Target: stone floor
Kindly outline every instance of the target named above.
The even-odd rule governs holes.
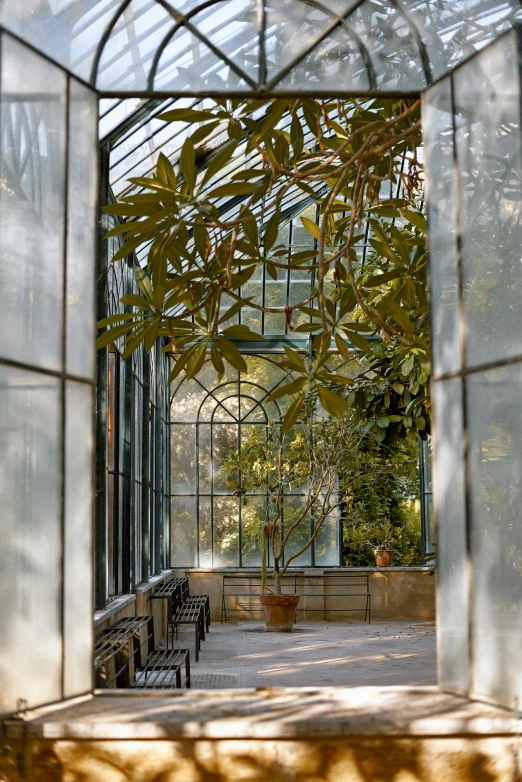
[[[192,687],[211,689],[270,686],[295,687],[333,686],[338,687],[371,686],[425,686],[436,685],[436,641],[434,624],[396,621],[392,622],[376,621],[370,625],[362,623],[322,623],[298,624],[291,634],[267,633],[262,622],[229,623],[225,625],[213,623],[201,650],[200,661],[192,666]],[[193,647],[193,630],[181,628],[178,645]]]

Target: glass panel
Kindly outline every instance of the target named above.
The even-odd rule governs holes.
[[[266,31],[265,35],[266,45],[267,73],[269,81],[283,68],[310,45],[315,38],[331,24],[334,17],[325,11],[302,2],[276,2],[269,0],[266,4]]]
[[[471,537],[473,572],[473,646],[474,669],[473,692],[479,696],[500,701],[515,709],[522,700],[522,670],[520,664],[520,651],[522,643],[522,626],[520,622],[522,611],[521,577],[522,571],[522,528],[520,522],[520,509],[522,502],[522,421],[520,415],[520,399],[522,384],[522,365],[516,365],[470,376],[468,383],[469,470],[471,506]]]
[[[490,47],[454,75],[457,118],[457,145],[462,211],[462,246],[467,365],[476,366],[522,353],[522,266],[520,260],[520,247],[522,243],[522,202],[521,198],[522,164],[517,38],[515,32]]]
[[[185,425],[176,424],[171,426],[171,493],[183,493],[195,494],[196,490],[196,424]]]
[[[197,567],[197,537],[196,514],[196,497],[171,497],[171,506],[172,533],[171,540],[171,567]]]
[[[0,621],[2,629],[2,642],[0,646],[0,712],[16,712],[19,699],[25,700],[28,708],[61,699],[62,648],[60,607],[61,583],[61,533],[60,382],[37,373],[0,366],[0,498],[0,581],[3,598],[0,602]]]
[[[380,89],[420,90],[426,86],[426,79],[415,40],[405,18],[395,5],[379,0],[366,0],[347,17],[348,25],[358,36],[368,51],[375,74],[377,85]]]
[[[257,28],[257,5],[256,0],[227,0],[207,9],[191,18],[191,22],[204,34],[206,38],[232,61],[246,74],[251,78],[257,81],[258,77],[258,62],[259,58]]]
[[[173,20],[171,15],[158,3],[147,0],[132,0],[120,16],[105,46],[99,63],[96,84],[98,90],[139,91],[148,89],[148,76],[155,53]]]
[[[437,566],[439,573],[439,589],[437,617],[437,630],[439,641],[439,678],[441,686],[458,691],[467,691],[469,687],[468,603],[467,555],[466,550],[466,525],[462,402],[461,379],[433,383],[436,430],[436,444],[434,457],[435,490],[438,524],[438,539]]]
[[[199,407],[201,403],[207,395],[207,391],[199,384],[197,380],[184,380],[179,384],[174,392],[171,406],[170,417],[170,421],[196,421]]]
[[[212,435],[213,439],[212,448],[213,476],[213,489],[214,493],[230,493],[230,488],[228,484],[231,478],[235,478],[235,471],[234,466],[226,462],[237,453],[238,447],[238,426],[224,424],[212,426]]]
[[[199,503],[199,559],[200,567],[205,567],[209,568],[213,567],[212,550],[212,520],[211,511],[212,505],[210,497],[201,497]]]
[[[457,199],[455,187],[455,177],[452,106],[451,99],[451,78],[432,87],[425,95],[423,124],[427,151],[427,192],[429,231],[430,284],[434,375],[455,371],[461,368],[460,329],[457,262],[456,221]]]
[[[239,516],[238,499],[234,497],[219,497],[213,499],[213,567],[233,567],[239,565]]]
[[[97,126],[96,121],[97,95],[73,79],[70,82],[69,115],[68,189],[67,281],[67,335],[66,362],[67,372],[91,379],[94,375],[95,345],[95,314],[94,310],[96,221],[97,181]]]
[[[326,519],[314,542],[314,558],[316,566],[330,567],[340,565],[339,537],[339,529],[340,519],[338,510],[336,510]]]
[[[92,686],[92,645],[93,641],[92,612],[92,515],[93,493],[93,391],[91,387],[80,383],[68,382],[66,388],[66,450],[65,454],[66,474],[65,502],[64,603],[64,697],[70,697],[89,691]]]
[[[0,182],[0,327],[3,357],[55,370],[62,369],[62,278],[64,210],[65,118],[65,74],[7,36],[2,36],[2,77]]]
[[[233,89],[245,89],[249,87],[244,80],[224,62],[211,51],[208,46],[192,33],[182,27],[173,36],[161,55],[156,72],[154,82],[154,89],[166,91],[194,91],[221,92]]]
[[[242,565],[245,567],[261,567],[261,545],[266,541],[263,528],[266,518],[266,497],[248,496],[242,499],[241,515],[242,535]]]
[[[323,92],[329,87],[333,90],[338,89],[340,82],[348,83],[353,90],[368,90],[371,86],[367,68],[356,41],[347,25],[337,27],[330,35],[325,38],[284,77],[276,85],[275,90],[307,89],[305,90]]]
[[[121,4],[121,0],[90,0],[80,3],[75,0],[65,0],[59,3],[50,3],[46,0],[8,0],[2,4],[0,11],[0,23],[82,78],[89,79],[97,45],[117,9]]]
[[[451,71],[454,67],[493,40],[496,34],[507,29],[513,20],[520,17],[520,6],[517,0],[511,0],[501,3],[496,0],[453,0],[441,3],[436,0],[401,0],[401,4],[412,18],[420,33],[426,47],[430,62],[433,80]]]
[[[291,534],[288,542],[285,548],[285,562],[288,562],[291,556],[300,551],[311,537],[311,523],[308,515]],[[284,527],[285,535],[292,524],[296,522],[303,508],[304,502],[304,498],[300,496],[288,496],[284,498]],[[292,561],[290,567],[302,566],[311,564],[311,546],[304,553]]]

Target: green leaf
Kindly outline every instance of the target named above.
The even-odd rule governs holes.
[[[303,378],[299,378],[286,384],[284,384],[275,389],[267,398],[269,401],[273,401],[282,396],[292,395],[300,391],[307,382],[307,377]]]
[[[243,302],[236,302],[222,315],[218,322],[219,326],[220,325],[230,318],[235,316],[243,307]]]
[[[364,287],[369,288],[373,287],[377,287],[383,284],[398,278],[401,277],[401,270],[391,270],[393,271],[386,272],[372,276],[364,283]]]
[[[322,386],[318,386],[317,391],[320,401],[324,409],[331,415],[337,418],[341,418],[345,414],[349,412],[349,409],[344,399],[338,394],[329,390]]]
[[[167,122],[171,122],[182,121],[191,123],[208,122],[216,119],[216,117],[210,112],[186,108],[178,108],[180,109],[175,109],[165,112],[158,116],[158,118]]]
[[[348,346],[343,338],[336,332],[334,336],[335,336],[335,340],[337,348],[340,354],[346,359],[350,359],[351,357]]]
[[[193,347],[184,352],[180,357],[175,360],[175,363],[169,375],[168,381],[170,385],[175,379],[182,371],[185,367],[192,354],[197,348],[199,346],[193,346]]]
[[[270,131],[276,126],[284,114],[288,107],[289,100],[273,100],[271,106],[271,111],[269,115],[262,125],[260,134],[259,135],[259,141]]]
[[[295,111],[292,119],[290,131],[290,136],[295,158],[299,158],[303,150],[304,142],[304,136],[301,124],[297,111]]]
[[[142,297],[137,294],[126,294],[120,298],[121,303],[131,306],[137,307],[141,309],[150,309],[150,303],[146,299]]]
[[[247,372],[247,364],[234,344],[228,339],[222,336],[219,336],[217,342],[222,355],[225,359],[233,368],[245,373]]]
[[[423,233],[427,233],[427,224],[425,219],[420,213],[410,210],[406,209],[402,209],[401,213],[405,219],[417,228]]]
[[[287,359],[285,363],[286,363],[299,372],[307,374],[308,370],[303,360],[299,354],[294,350],[283,344]]]
[[[197,375],[205,362],[207,345],[204,343],[196,346],[187,363],[186,368],[187,379],[190,379]]]
[[[220,186],[210,191],[207,198],[221,198],[239,195],[247,195],[252,193],[259,188],[259,184],[248,182],[235,182]]]
[[[360,334],[356,332],[349,329],[344,329],[344,330],[350,341],[354,346],[363,352],[368,353],[371,351],[371,346],[369,342]]]
[[[191,139],[187,138],[183,144],[179,160],[181,170],[189,187],[190,192],[193,193],[195,187],[197,175],[195,161],[195,151],[193,143]]]
[[[165,184],[174,189],[177,183],[177,178],[170,160],[162,153],[159,154],[157,165],[157,173],[159,181],[163,184]]]
[[[301,221],[303,225],[307,232],[315,238],[318,239],[320,238],[320,227],[313,221],[305,217],[301,217]]]
[[[414,362],[414,357],[410,356],[402,363],[401,372],[401,374],[405,377],[409,376],[413,368]]]
[[[241,219],[245,221],[242,223],[243,231],[247,239],[257,248],[259,244],[259,239],[257,222],[250,209],[246,209],[241,214]]]
[[[282,420],[282,434],[285,435],[292,427],[297,420],[305,398],[305,394],[303,393],[290,405]]]
[[[233,155],[236,148],[236,144],[230,144],[226,147],[210,160],[205,174],[201,183],[200,189],[204,187],[217,172],[223,169],[230,160]]]
[[[389,311],[397,323],[398,323],[403,327],[405,331],[411,335],[414,333],[414,328],[405,310],[401,307],[399,303],[389,296],[382,301],[382,305]]]
[[[274,245],[278,235],[279,227],[281,216],[279,209],[276,209],[268,221],[264,233],[264,238],[263,242],[265,251],[268,252]]]
[[[232,339],[243,340],[259,340],[263,341],[264,337],[252,331],[248,326],[244,325],[233,325],[221,332],[226,336]]]
[[[214,367],[218,373],[218,379],[221,380],[225,373],[225,367],[221,356],[214,343],[211,346],[211,360]]]
[[[118,322],[136,318],[136,313],[122,313],[120,314],[115,314],[101,320],[96,324],[96,328],[100,329]]]
[[[125,334],[134,329],[134,323],[121,325],[105,331],[97,338],[96,345],[98,349],[105,347],[114,342]]]

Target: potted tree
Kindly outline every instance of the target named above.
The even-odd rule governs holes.
[[[376,563],[376,567],[390,567],[394,550],[393,547],[397,542],[393,534],[393,529],[389,519],[384,519],[382,526],[374,530],[374,541],[367,543],[373,547],[373,552],[375,556]]]
[[[243,446],[239,463],[241,478],[241,492],[265,492],[268,500],[267,517],[262,529],[261,542],[262,572],[261,601],[268,631],[291,632],[300,595],[282,593],[282,579],[288,569],[315,541],[327,519],[339,508],[343,499],[338,475],[344,448],[352,447],[355,436],[347,418],[314,421],[311,414],[305,415],[303,423],[287,431],[279,424],[268,424],[264,436],[252,435]],[[291,500],[299,492],[299,503],[296,507]],[[267,548],[270,552],[270,568],[267,567]]]

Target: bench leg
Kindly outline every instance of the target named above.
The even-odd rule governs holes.
[[[195,631],[195,661],[198,662],[199,660],[200,643],[199,626],[199,621],[198,621],[194,623]]]
[[[185,684],[186,688],[191,688],[190,666],[190,653],[187,651],[185,662],[185,666],[186,678]]]

